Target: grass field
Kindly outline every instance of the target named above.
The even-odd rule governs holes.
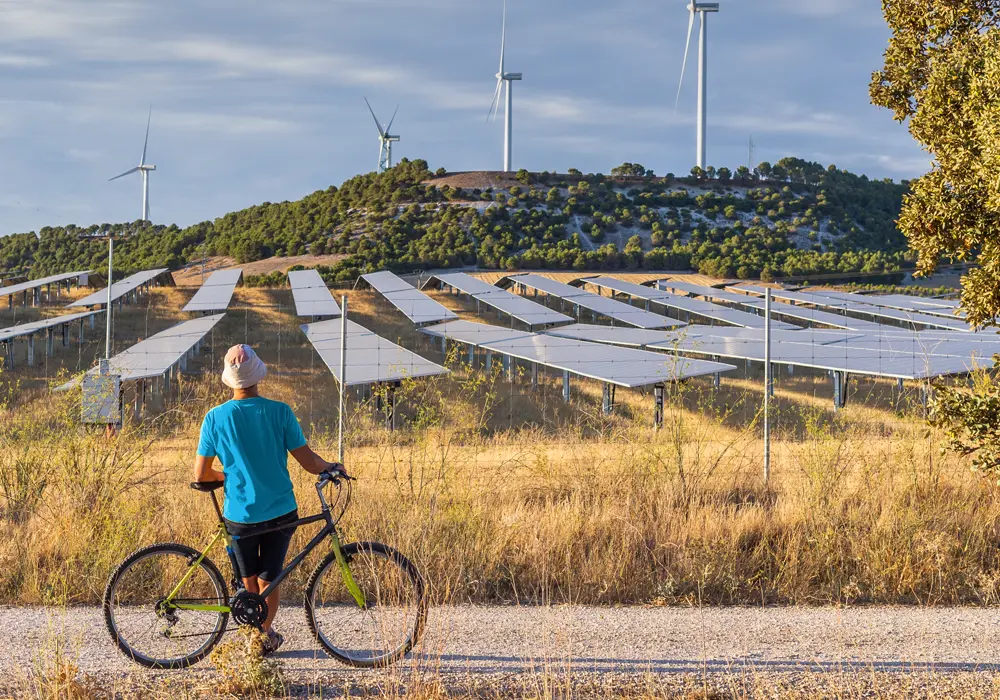
[[[351,318],[453,368],[452,375],[403,386],[400,429],[389,433],[373,418],[372,399],[351,394],[346,465],[360,478],[345,525],[349,537],[390,542],[413,558],[429,578],[437,601],[689,604],[852,603],[986,604],[997,602],[999,500],[995,491],[957,459],[939,452],[940,438],[923,427],[918,406],[895,412],[888,383],[860,384],[848,408],[834,415],[826,380],[801,374],[779,378],[773,479],[763,485],[759,377],[725,379],[722,390],[713,392],[709,380],[696,380],[668,392],[665,427],[653,430],[651,397],[621,391],[616,415],[599,415],[599,385],[574,382],[572,404],[563,403],[559,380],[545,377],[535,392],[527,381],[469,369],[457,355],[446,359],[388,306],[368,292],[350,292]],[[78,425],[79,396],[49,393],[50,382],[86,366],[102,350],[100,326],[82,346],[60,347],[40,366],[0,374],[4,407],[0,419],[0,604],[96,602],[111,568],[132,549],[153,541],[174,540],[197,545],[206,540],[215,519],[206,497],[187,489],[200,420],[207,409],[227,398],[216,376],[225,347],[240,341],[255,346],[272,370],[262,392],[292,404],[319,451],[335,457],[336,385],[304,339],[286,290],[239,290],[235,305],[183,379],[179,393],[158,415],[111,438]],[[140,306],[127,308],[116,322],[117,350],[184,318],[179,309],[192,291],[160,288]],[[293,468],[301,510],[315,507],[309,475]],[[291,578],[289,595],[298,595],[309,566]],[[467,311],[456,298],[441,295],[443,303]],[[58,313],[53,307],[18,314]]]

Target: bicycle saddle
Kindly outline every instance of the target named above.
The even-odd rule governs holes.
[[[224,481],[211,481],[209,482],[191,482],[190,487],[195,490],[207,493],[212,492],[220,488],[224,485]]]

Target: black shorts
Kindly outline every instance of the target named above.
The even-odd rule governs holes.
[[[298,509],[265,522],[248,524],[225,521],[228,532],[234,537],[233,545],[243,578],[257,576],[268,582],[274,581],[284,567],[284,562],[295,527],[259,535],[253,534],[298,520]]]

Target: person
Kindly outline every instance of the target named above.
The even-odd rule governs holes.
[[[297,505],[287,463],[288,452],[310,474],[319,474],[325,471],[344,471],[342,465],[325,461],[309,447],[296,417],[288,404],[261,397],[258,384],[266,377],[267,367],[249,345],[235,345],[225,355],[222,382],[233,391],[233,399],[210,410],[202,422],[194,469],[195,482],[223,482],[224,502],[223,515],[227,529],[235,537],[233,545],[247,591],[260,594],[282,570],[294,528],[258,535],[254,533],[298,520]],[[280,594],[277,588],[267,596],[267,614],[263,629],[266,635],[265,653],[274,653],[285,640],[272,626],[280,601]],[[223,464],[221,474],[212,467],[216,458]]]

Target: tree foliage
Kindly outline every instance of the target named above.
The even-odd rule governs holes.
[[[873,103],[891,110],[898,121],[909,121],[909,132],[935,157],[931,171],[912,183],[912,190],[905,200],[899,224],[918,256],[917,263],[921,273],[931,273],[942,259],[973,262],[977,265],[963,279],[962,301],[973,324],[993,323],[1000,314],[1000,239],[996,234],[1000,216],[1000,79],[1000,0],[883,0],[883,12],[892,33],[882,69],[873,74],[870,90]]]
[[[905,240],[893,223],[899,212],[905,186],[889,181],[877,181],[800,159],[786,158],[776,164],[736,170],[739,183],[732,180],[733,171],[724,167],[700,170],[696,179],[656,178],[643,165],[627,163],[606,176],[520,172],[515,182],[493,189],[467,189],[436,182],[425,161],[405,161],[384,173],[363,175],[293,202],[265,203],[183,229],[144,223],[52,228],[0,238],[0,269],[38,276],[72,269],[105,268],[107,244],[96,237],[110,231],[116,235],[116,269],[119,275],[162,265],[174,269],[212,255],[229,255],[241,264],[274,256],[338,254],[339,262],[321,271],[329,281],[350,281],[360,273],[386,269],[400,271],[473,265],[495,269],[656,270],[693,270],[722,277],[757,278],[805,277],[835,273],[884,276],[883,281],[895,281],[904,262]],[[252,280],[255,285],[281,281],[280,276]]]

